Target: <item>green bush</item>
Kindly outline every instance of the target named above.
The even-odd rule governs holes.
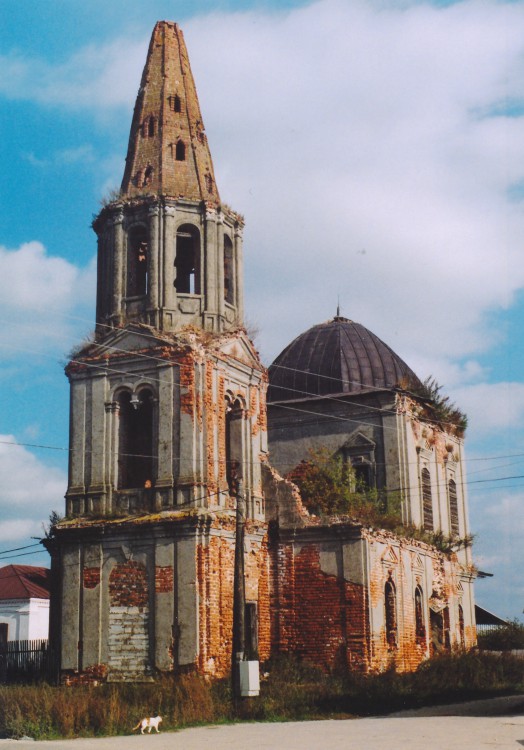
[[[520,650],[524,649],[524,625],[516,619],[505,625],[489,633],[479,635],[478,640],[479,647],[484,650],[499,651]]]

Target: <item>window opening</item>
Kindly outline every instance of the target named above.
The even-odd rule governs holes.
[[[463,608],[461,604],[459,604],[458,609],[459,622],[460,644],[462,649],[466,648],[465,647],[465,628]]]
[[[178,161],[185,161],[186,155],[186,148],[184,143],[182,140],[178,140],[176,144],[175,151],[175,159]]]
[[[142,389],[136,394],[131,395],[130,391],[123,391],[118,398],[119,408],[118,489],[130,489],[147,488],[153,486],[153,393],[148,389]]]
[[[233,248],[231,240],[226,234],[224,237],[224,298],[226,302],[232,305],[234,304],[234,290],[233,267]]]
[[[184,294],[200,294],[200,271],[199,262],[200,254],[199,249],[200,243],[198,230],[194,227],[190,225],[182,225],[177,232],[176,241],[175,270],[175,278],[174,285],[177,293]]]
[[[238,400],[233,403],[227,402],[226,407],[225,434],[226,446],[226,476],[230,494],[235,496],[238,491],[238,480],[243,478],[243,444],[242,435],[243,413],[242,405]]]
[[[8,635],[8,623],[0,623],[0,651],[7,649]]]
[[[149,164],[146,168],[144,174],[143,181],[143,185],[141,186],[146,186],[150,184],[151,184],[152,180],[153,180],[154,168]]]
[[[258,623],[257,602],[247,602],[245,605],[245,651],[247,660],[258,660]]]
[[[168,97],[169,106],[172,111],[179,113],[182,111],[181,102],[181,98],[177,95],[172,95]]]
[[[423,525],[426,530],[434,530],[431,482],[431,478],[429,470],[423,467],[421,475],[423,510]]]
[[[395,649],[397,645],[397,629],[396,606],[396,594],[394,585],[392,581],[388,580],[385,585],[385,614],[386,636],[387,644],[390,649]]]
[[[422,589],[417,585],[415,592],[415,608],[416,642],[420,645],[425,645],[426,635],[424,620],[423,597]]]
[[[450,514],[450,524],[451,534],[458,537],[460,532],[459,527],[459,523],[458,504],[456,482],[451,478],[448,483],[449,510]]]
[[[149,119],[148,126],[148,136],[152,138],[155,134],[156,128],[156,121],[155,119],[152,115]]]
[[[129,232],[128,239],[127,270],[127,288],[126,293],[128,297],[139,296],[145,295],[147,291],[147,256],[148,252],[147,233],[145,227],[137,227]]]
[[[367,462],[363,456],[357,456],[352,458],[351,465],[354,477],[356,491],[365,491],[372,487],[372,477],[371,466],[369,462]]]
[[[206,188],[208,193],[213,193],[214,182],[213,179],[209,173],[208,173],[206,174],[205,175],[205,180]]]

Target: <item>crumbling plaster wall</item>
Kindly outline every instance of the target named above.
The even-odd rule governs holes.
[[[459,536],[462,540],[470,535],[467,500],[466,467],[463,438],[457,435],[451,426],[447,429],[442,426],[421,417],[419,403],[401,393],[397,397],[397,412],[395,421],[399,460],[399,487],[403,490],[405,522],[420,527],[424,526],[421,474],[423,468],[428,469],[431,479],[431,489],[434,530],[439,530],[449,537],[453,533],[450,504],[449,487],[450,479],[456,484]],[[467,545],[459,550],[458,555],[463,564],[471,565],[471,546]]]
[[[78,682],[107,679],[113,681],[150,679],[157,674],[191,668],[213,676],[225,676],[231,667],[235,525],[234,514],[227,513],[170,522],[150,519],[133,525],[131,521],[119,524],[99,522],[83,528],[83,541],[72,541],[62,546],[61,672],[63,681]],[[248,523],[245,545],[246,601],[256,603],[259,623],[259,647],[261,659],[268,659],[270,649],[269,602],[269,563],[267,551],[267,530],[265,524],[252,521]]]
[[[425,544],[398,537],[388,532],[363,529],[355,525],[331,524],[274,531],[271,544],[272,564],[271,620],[273,651],[292,652],[329,670],[340,665],[367,671],[381,671],[393,665],[400,671],[412,670],[431,654],[431,636],[430,607],[447,607],[449,611],[449,639],[451,647],[472,647],[476,641],[475,635],[472,578],[453,556],[448,556]],[[388,581],[394,585],[396,631],[394,644],[387,638],[385,588]],[[423,600],[424,638],[416,634],[415,589],[421,588]],[[459,603],[463,609],[464,633],[460,628]]]
[[[66,510],[68,516],[80,516],[86,513],[107,514],[140,510],[155,510],[189,504],[196,507],[215,508],[231,508],[226,473],[226,432],[225,428],[226,394],[243,403],[243,475],[249,515],[261,519],[265,516],[261,484],[260,461],[268,454],[265,409],[266,374],[244,331],[214,336],[189,329],[173,342],[159,338],[156,346],[145,346],[139,331],[121,334],[101,348],[95,345],[68,366],[71,385],[71,455]],[[117,395],[123,388],[134,394],[142,387],[148,387],[154,395],[153,453],[155,457],[152,487],[124,491],[118,490],[118,459],[119,411]]]

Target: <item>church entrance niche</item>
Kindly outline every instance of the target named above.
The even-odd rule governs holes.
[[[224,237],[224,298],[227,303],[234,305],[234,285],[233,262],[233,248],[231,240],[226,234]]]
[[[149,389],[145,388],[132,395],[129,391],[123,391],[118,395],[119,411],[118,485],[118,489],[134,489],[151,487],[153,482],[153,394]]]
[[[243,478],[243,439],[242,435],[243,417],[243,407],[239,400],[232,403],[228,401],[226,407],[226,474],[230,495],[236,495],[238,491],[238,480]]]
[[[176,237],[175,272],[175,278],[174,285],[178,294],[200,294],[200,235],[196,227],[187,224],[179,227]]]
[[[146,227],[139,226],[131,229],[128,236],[127,271],[126,295],[129,297],[142,296],[147,293],[147,254],[148,248]]]

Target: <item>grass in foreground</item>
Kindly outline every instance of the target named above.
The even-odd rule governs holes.
[[[295,659],[281,657],[268,666],[271,675],[262,685],[260,697],[245,700],[235,709],[232,704],[229,681],[210,683],[195,675],[183,675],[172,678],[165,677],[152,684],[117,684],[75,688],[53,687],[45,684],[0,687],[0,737],[19,737],[27,735],[37,739],[45,739],[129,734],[140,718],[160,714],[163,718],[162,730],[171,730],[192,725],[228,722],[238,720],[283,721],[384,714],[398,709],[492,696],[512,692],[524,692],[524,660],[512,656],[472,652],[435,658],[424,663],[415,673],[401,674],[391,671],[376,675],[326,674]]]

